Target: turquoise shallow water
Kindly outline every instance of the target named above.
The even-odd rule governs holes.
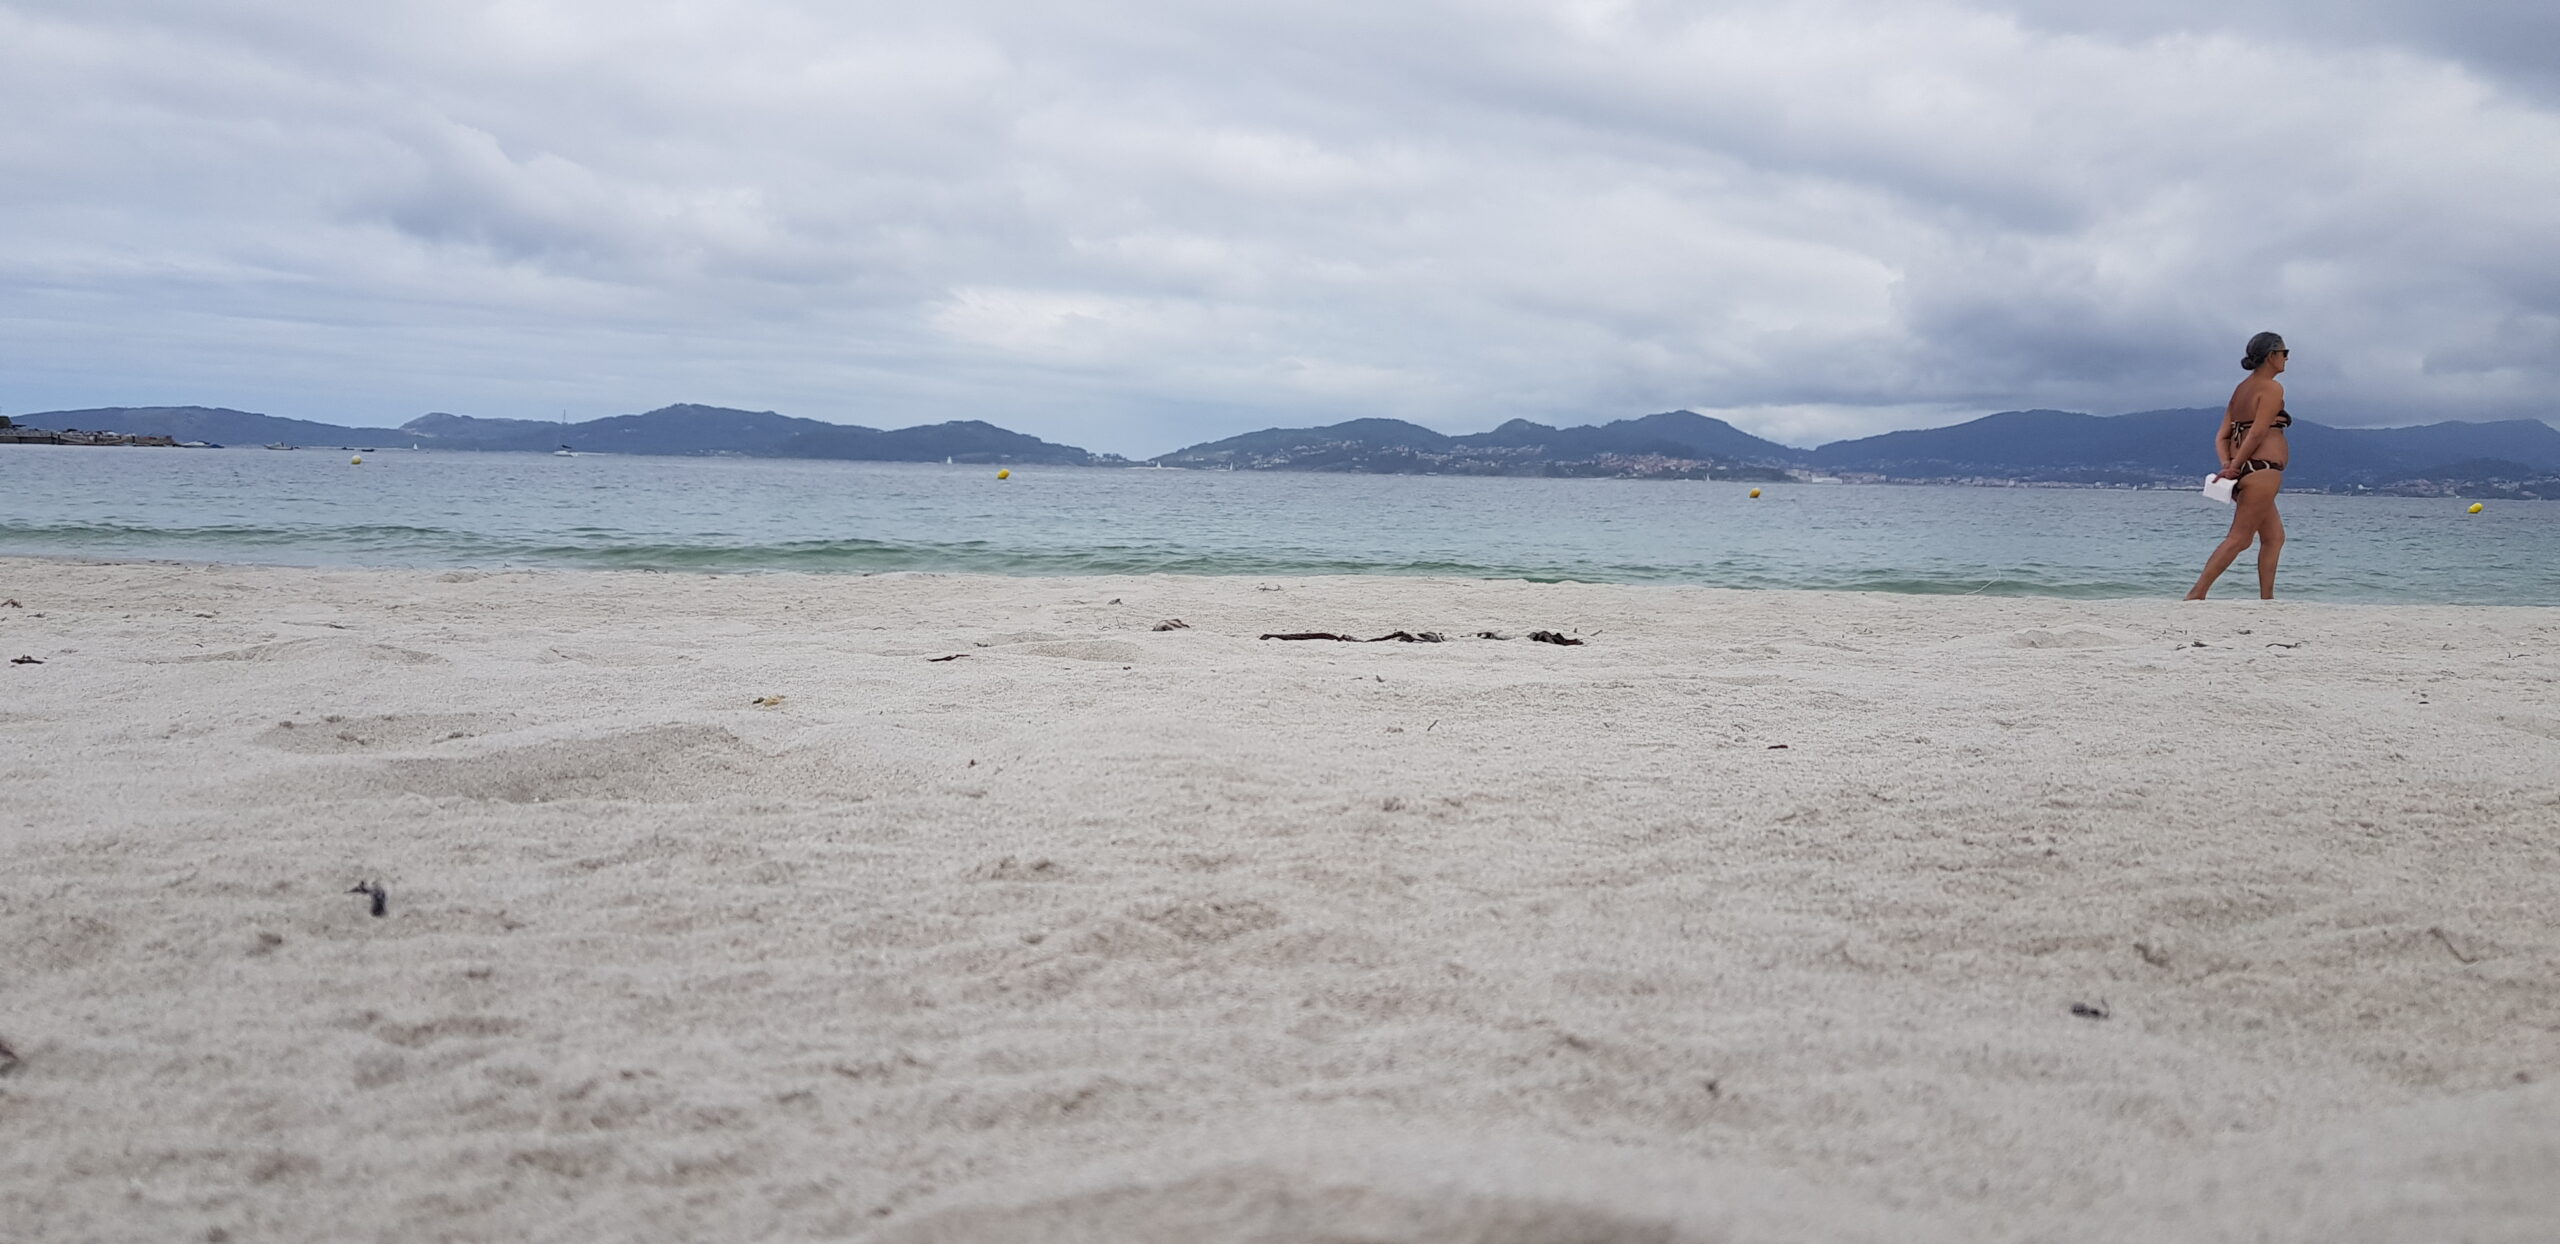
[[[1294,574],[1371,573],[1687,583],[1735,587],[2116,597],[2180,595],[2227,523],[2229,511],[2188,493],[1779,484],[1752,500],[1746,484],[1031,468],[998,482],[990,468],[781,460],[445,453],[386,449],[351,467],[344,452],[0,446],[0,553],[345,566],[646,568],[705,571]],[[2494,502],[2478,517],[2454,500],[2294,495],[2281,502],[2290,533],[2280,590],[2296,599],[2560,605],[2560,502]],[[2254,564],[2245,557],[2216,595],[2252,595]]]

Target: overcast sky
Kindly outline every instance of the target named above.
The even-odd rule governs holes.
[[[1687,407],[1798,445],[2036,405],[2101,412],[2221,404],[2249,333],[2273,327],[2295,345],[2290,402],[2307,419],[2347,424],[2560,416],[2560,8],[2547,0],[2309,5],[2232,0],[1682,4],[1423,0],[864,4],[835,0],[0,0],[0,411],[194,402],[369,425],[432,411],[584,419],[688,400],[887,427],[965,417],[1134,456],[1256,427],[1386,415],[1465,432],[1517,417],[1571,424]]]

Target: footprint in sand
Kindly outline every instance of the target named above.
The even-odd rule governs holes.
[[[1068,636],[1038,631],[1016,631],[989,636],[975,642],[978,646],[989,647],[1041,643],[1052,643],[1067,640]]]
[[[1401,1244],[1682,1244],[1749,1238],[1875,1241],[1940,1237],[1907,1214],[1893,1217],[1844,1197],[1828,1198],[1780,1173],[1742,1166],[1651,1170],[1624,1155],[1536,1146],[1515,1155],[1462,1137],[1435,1144],[1369,1144],[1337,1127],[1263,1138],[1221,1130],[1190,1145],[1107,1160],[1062,1178],[1031,1173],[943,1194],[875,1238],[883,1244],[1172,1244],[1177,1241],[1397,1241]],[[1268,1156],[1236,1156],[1241,1145]]]
[[[1146,650],[1133,643],[1113,640],[1091,640],[1037,645],[1018,650],[1029,655],[1120,664],[1134,664],[1146,657]]]
[[[350,784],[375,790],[522,803],[577,799],[678,803],[738,796],[848,799],[847,776],[808,753],[768,754],[748,745],[723,728],[701,725],[669,724],[588,737],[532,743],[472,755],[396,757],[378,763],[369,774],[349,781],[336,772],[313,775],[333,789]],[[274,793],[291,796],[290,783],[276,783]]]
[[[275,750],[303,754],[330,754],[361,751],[390,752],[417,750],[511,728],[514,719],[496,714],[437,714],[429,713],[352,718],[330,715],[281,721],[256,735],[253,741]]]
[[[1282,914],[1270,905],[1251,899],[1208,900],[1202,899],[1141,907],[1132,913],[1140,920],[1195,945],[1215,944],[1282,924]]]
[[[144,664],[223,662],[271,662],[315,660],[344,656],[375,663],[401,665],[445,664],[447,659],[434,653],[354,640],[318,637],[274,642],[237,649],[145,659]]]
[[[89,916],[57,916],[30,910],[28,915],[12,920],[0,920],[0,945],[9,945],[14,967],[30,972],[62,971],[82,967],[107,957],[123,938],[114,924]]]
[[[984,880],[1005,881],[1045,881],[1061,879],[1067,875],[1067,868],[1047,857],[1035,857],[1027,860],[1009,854],[981,866],[971,872],[973,877]]]
[[[2091,628],[2073,628],[2057,632],[2038,628],[2016,631],[2007,640],[2009,646],[2033,649],[2094,649],[2122,647],[2130,641],[2105,631]]]
[[[882,1244],[1127,1244],[1131,1242],[1213,1240],[1393,1240],[1403,1244],[1568,1244],[1667,1244],[1692,1238],[1666,1222],[1597,1206],[1488,1194],[1456,1196],[1420,1194],[1347,1182],[1307,1186],[1269,1169],[1242,1166],[1200,1175],[1171,1185],[1112,1188],[1015,1205],[957,1208],[930,1215],[880,1237]]]

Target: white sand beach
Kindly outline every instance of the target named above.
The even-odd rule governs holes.
[[[0,1238],[35,1241],[862,1240],[897,1241],[2549,1241],[2560,1200],[2560,611],[1946,598],[1410,579],[988,578],[339,571],[3,560],[0,601],[0,679],[0,1135]],[[1261,641],[1265,631],[1445,632],[1442,644]]]

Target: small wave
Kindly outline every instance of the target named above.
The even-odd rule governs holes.
[[[1205,533],[1201,542],[1106,540],[1079,544],[1054,532],[1030,532],[1020,544],[983,539],[919,540],[836,538],[764,541],[719,530],[684,539],[636,538],[626,531],[593,525],[553,528],[535,538],[507,538],[456,527],[409,523],[320,524],[68,522],[0,521],[0,553],[247,563],[452,569],[521,568],[604,569],[707,573],[782,572],[841,573],[931,572],[1039,576],[1154,574],[1221,576],[1367,575],[1666,584],[1761,590],[1831,590],[1898,594],[2095,599],[2170,596],[2185,585],[2193,567],[2149,557],[2118,567],[2032,563],[2006,566],[1929,558],[1914,566],[1861,566],[1812,550],[1811,560],[1727,548],[1688,562],[1565,556],[1479,559],[1445,553],[1344,552],[1259,540],[1259,532]],[[2404,572],[2345,566],[2295,584],[2301,596],[2338,600],[2406,600],[2413,589]],[[2436,585],[2429,599],[2483,603],[2560,602],[2560,586],[2544,572]]]
[[[186,526],[150,526],[106,523],[66,524],[0,523],[0,539],[33,543],[60,542],[90,545],[150,544],[167,543],[258,546],[265,545],[291,546],[344,539],[351,541],[443,540],[457,534],[444,529],[401,525],[363,525],[322,529],[235,524],[213,524]]]
[[[1861,591],[1916,595],[1973,595],[2015,597],[2035,596],[2097,599],[2160,594],[2161,582],[2118,579],[2094,579],[2023,570],[2000,573],[1921,575],[1894,573],[1806,576],[1807,581],[1791,585],[1822,590]]]
[[[399,524],[314,528],[229,524],[162,527],[91,523],[87,524],[0,524],[0,546],[24,552],[135,554],[204,560],[454,568],[521,566],[712,573],[779,571],[832,573],[949,572],[1025,575],[1170,574],[1216,576],[1382,575],[1511,579],[1538,582],[1666,583],[1753,589],[1845,590],[1913,594],[2097,597],[2156,594],[2157,584],[2060,576],[2037,570],[1919,574],[1890,571],[1836,573],[1737,563],[1686,566],[1644,563],[1471,561],[1465,559],[1361,557],[1140,545],[1008,549],[987,541],[909,542],[843,538],[766,543],[633,541],[593,526],[563,530],[564,541],[503,540],[455,529]]]

